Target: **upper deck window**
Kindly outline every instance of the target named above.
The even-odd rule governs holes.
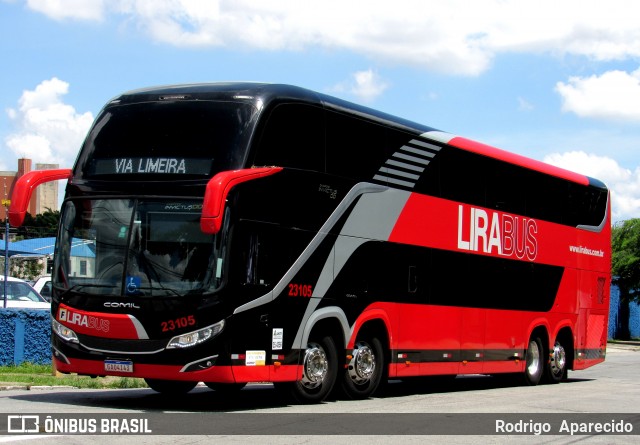
[[[173,179],[196,179],[209,177],[220,171],[241,168],[246,154],[246,141],[256,110],[251,105],[231,102],[195,101],[174,101],[170,102],[149,102],[110,106],[105,109],[97,119],[84,145],[74,173],[76,177],[103,179],[125,178],[129,180],[151,180],[166,177]]]

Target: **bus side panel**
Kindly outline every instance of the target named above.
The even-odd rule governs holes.
[[[608,311],[610,292],[610,277],[603,273],[588,271],[579,271],[579,309],[575,335],[576,339],[574,369],[584,369],[601,362],[605,359],[608,330]]]
[[[521,372],[524,368],[524,363],[521,359],[524,354],[527,333],[524,318],[527,313],[519,311],[495,310],[486,310],[486,327],[484,361],[484,373]]]
[[[461,352],[459,374],[471,374],[482,373],[484,370],[486,326],[487,311],[482,309],[460,307],[461,317],[461,343],[460,341]]]
[[[447,374],[457,374],[459,365],[461,314],[461,309],[456,307],[439,306],[415,304],[402,304],[398,306],[400,323],[397,327],[397,338],[395,358],[398,364],[397,377],[408,376]]]

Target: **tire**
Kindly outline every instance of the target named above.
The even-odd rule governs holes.
[[[525,362],[524,383],[527,385],[534,386],[538,384],[543,376],[545,364],[543,347],[542,342],[539,337],[532,337],[529,341],[525,356]]]
[[[318,403],[323,401],[331,392],[336,382],[338,373],[338,361],[336,347],[333,340],[329,335],[317,340],[310,340],[303,354],[303,375],[301,379],[295,382],[284,382],[276,385],[276,389],[293,398],[295,402],[305,404]]]
[[[342,376],[341,385],[342,392],[349,398],[354,399],[364,399],[369,397],[376,391],[380,384],[385,373],[385,363],[384,350],[381,342],[378,338],[374,337],[373,338],[355,342],[352,358]]]
[[[155,379],[145,378],[145,381],[150,388],[157,392],[165,394],[184,394],[189,392],[196,386],[198,382],[186,381],[178,381]]]
[[[567,377],[567,361],[566,352],[562,344],[559,340],[556,340],[553,349],[550,353],[545,368],[545,381],[553,384],[558,383]]]
[[[219,393],[226,394],[232,394],[236,393],[246,386],[246,383],[228,383],[208,382],[204,382],[207,387]]]

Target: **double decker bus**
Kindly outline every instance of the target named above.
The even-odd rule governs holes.
[[[570,371],[586,368],[605,360],[610,280],[610,201],[608,189],[600,181],[316,92],[292,86],[254,83],[218,83],[158,87],[127,92],[106,103],[90,130],[72,169],[30,172],[16,183],[9,212],[11,225],[21,225],[32,189],[42,182],[67,179],[52,276],[52,350],[55,369],[67,373],[140,377],[158,392],[188,392],[200,382],[216,390],[237,390],[249,382],[270,382],[303,403],[323,401],[334,389],[351,398],[369,398],[385,380],[472,374],[518,374],[524,384],[557,383]]]

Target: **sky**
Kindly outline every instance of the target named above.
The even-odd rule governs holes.
[[[18,157],[71,168],[92,121],[111,98],[131,89],[165,84],[240,80],[293,84],[332,95],[596,178],[612,189],[612,222],[640,217],[640,4],[634,0],[395,0],[324,0],[320,2],[281,0],[0,0],[0,170],[16,171]]]

